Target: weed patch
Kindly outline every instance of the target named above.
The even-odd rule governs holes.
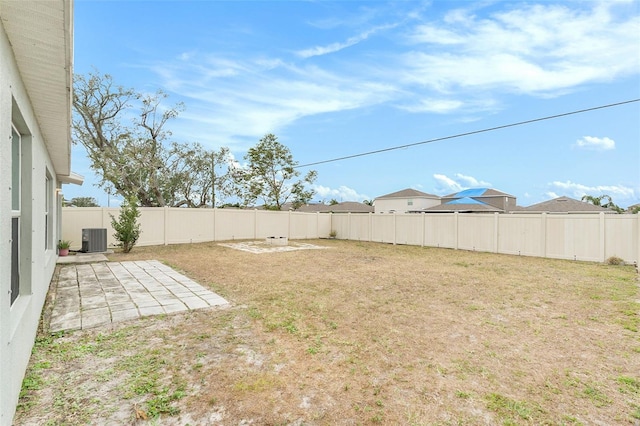
[[[503,422],[514,422],[514,425],[519,419],[526,420],[533,420],[535,415],[542,412],[542,410],[534,404],[515,400],[505,396],[495,393],[491,393],[486,396],[487,404],[487,408],[497,413]]]

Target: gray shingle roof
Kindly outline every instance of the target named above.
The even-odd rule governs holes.
[[[601,212],[610,213],[616,213],[611,210],[582,201],[570,198],[570,197],[563,196],[557,198],[532,205],[518,210],[518,212],[537,212],[560,213],[597,213]]]
[[[295,211],[304,212],[323,212],[346,213],[350,212],[353,213],[365,213],[374,212],[374,207],[360,202],[341,202],[341,203],[330,205],[320,203],[303,205]]]
[[[440,199],[439,196],[423,192],[414,189],[408,188],[403,190],[381,196],[375,198],[377,199],[400,198],[419,198],[419,197]]]

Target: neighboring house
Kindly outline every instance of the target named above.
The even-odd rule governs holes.
[[[405,189],[400,191],[381,196],[374,199],[374,203],[375,213],[404,213],[423,210],[440,204],[441,200],[439,196],[422,192],[414,189]]]
[[[325,203],[308,204],[301,206],[294,211],[302,212],[341,213],[374,213],[374,207],[360,202],[342,202],[335,204],[323,204]]]
[[[459,212],[484,213],[490,212],[507,213],[516,209],[516,197],[494,189],[486,188],[472,188],[448,195],[441,198],[442,204],[421,210],[424,212],[430,213]]]
[[[627,213],[637,214],[640,213],[640,204],[633,204],[635,205],[630,205],[627,209]]]
[[[557,198],[539,203],[526,207],[521,208],[512,213],[562,213],[566,214],[577,213],[598,213],[602,212],[607,213],[616,213],[615,211],[588,203],[588,202],[578,200],[563,196]]]
[[[70,171],[73,44],[72,0],[26,1],[0,0],[0,151],[0,278],[0,403],[0,425],[11,425],[23,380],[34,342],[42,310],[57,260],[57,242],[60,238],[61,199],[60,184],[68,182],[81,183],[81,178]]]

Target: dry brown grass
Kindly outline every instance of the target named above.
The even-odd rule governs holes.
[[[40,381],[40,386],[29,387],[15,423],[135,423],[135,410],[154,415],[152,402],[165,396],[166,405],[181,410],[177,415],[159,414],[158,424],[317,424],[632,424],[640,422],[640,319],[637,275],[632,267],[500,255],[463,251],[330,240],[310,241],[330,249],[256,255],[210,244],[136,248],[130,254],[115,254],[110,260],[159,259],[210,287],[235,305],[233,309],[198,311],[180,315],[145,319],[111,329],[89,330],[38,342],[27,377]],[[147,375],[154,379],[150,390],[136,382]]]

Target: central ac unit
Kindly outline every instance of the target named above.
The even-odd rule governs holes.
[[[82,230],[82,252],[88,253],[97,252],[105,252],[107,249],[107,241],[106,228],[87,228]]]

